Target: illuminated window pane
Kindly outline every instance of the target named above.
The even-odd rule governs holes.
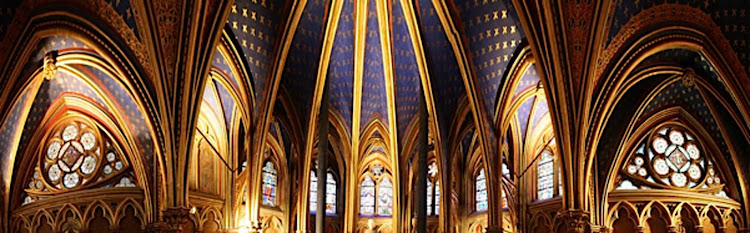
[[[309,208],[311,212],[316,212],[317,204],[317,177],[315,173],[316,172],[311,171],[310,174],[310,193],[309,197],[310,201],[310,206]]]
[[[504,188],[501,187],[502,206],[503,207],[507,207],[508,202],[506,193]],[[508,166],[505,162],[503,162],[502,167],[502,173],[504,177],[510,177],[510,172]]]
[[[262,204],[270,206],[274,206],[276,202],[277,175],[277,173],[272,162],[268,160],[265,164],[262,170],[263,182],[262,187],[263,192],[262,193]]]
[[[369,177],[365,177],[361,184],[360,205],[360,214],[365,215],[374,215],[375,211],[375,185],[372,179],[368,176]]]
[[[440,187],[439,182],[438,180],[435,184],[434,189],[434,195],[435,199],[434,210],[434,215],[438,215],[440,211]]]
[[[392,205],[393,199],[392,201],[393,193],[392,188],[393,188],[392,184],[388,178],[389,177],[384,177],[380,182],[378,186],[378,216],[390,216],[392,213]]]
[[[551,198],[554,196],[554,166],[553,157],[548,151],[544,151],[540,160],[538,164],[538,178],[537,182],[538,194],[538,200],[543,200]]]
[[[430,215],[432,215],[432,198],[433,198],[432,194],[433,189],[433,185],[432,183],[428,181],[427,183],[426,194],[427,210],[426,214],[429,216]]]
[[[724,184],[718,170],[709,154],[701,148],[701,142],[688,131],[679,127],[665,126],[647,135],[633,152],[628,161],[623,163],[621,184],[617,189],[623,190],[632,189],[675,187],[680,190],[689,189],[696,189],[710,190],[709,193],[716,194],[727,191],[728,187]],[[638,180],[648,182],[630,182]]]
[[[488,202],[486,186],[486,181],[485,176],[484,169],[481,169],[478,176],[477,177],[475,183],[475,205],[476,211],[486,211],[488,207]]]
[[[326,213],[332,214],[336,213],[336,181],[331,173],[327,173],[326,188]]]

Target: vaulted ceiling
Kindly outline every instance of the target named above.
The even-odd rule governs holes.
[[[430,99],[442,138],[449,136],[457,118],[460,100],[467,98],[466,77],[477,76],[483,109],[479,111],[489,119],[494,118],[499,90],[507,68],[524,37],[523,31],[510,1],[452,1],[448,2],[418,1],[343,1],[340,9],[335,8],[330,1],[314,0],[298,6],[284,5],[270,1],[238,1],[232,11],[227,24],[236,38],[251,69],[256,98],[268,92],[269,84],[274,78],[269,69],[273,59],[278,59],[284,70],[280,78],[279,93],[287,93],[299,126],[307,126],[310,117],[318,111],[312,108],[318,78],[327,78],[330,86],[332,112],[343,122],[350,137],[361,134],[370,123],[377,121],[387,129],[391,127],[397,132],[385,132],[396,137],[399,144],[403,143],[410,125],[415,124],[423,80],[430,85],[427,90],[433,92]],[[286,31],[294,34],[286,57],[276,57],[283,41],[279,41],[284,30],[294,30],[283,24],[296,20],[291,9],[297,7],[303,8],[295,31]],[[469,60],[472,70],[462,70],[458,57]],[[328,52],[323,45],[328,38],[333,40]],[[460,41],[451,41],[450,33],[458,33]],[[328,64],[321,63],[323,57],[330,57]],[[319,72],[321,65],[327,65],[326,72]],[[329,25],[329,19],[336,16],[335,22]],[[356,127],[360,132],[352,134]],[[326,36],[332,32],[332,39]],[[308,133],[303,127],[303,135]],[[363,32],[361,37],[356,32]]]

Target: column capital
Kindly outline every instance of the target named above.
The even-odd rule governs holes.
[[[181,233],[184,223],[188,222],[190,213],[190,209],[183,207],[170,207],[163,211],[162,212],[162,219],[161,221],[149,224],[146,228],[146,232],[153,233]]]
[[[590,220],[589,213],[585,211],[581,210],[565,210],[557,213],[554,222],[555,222],[554,226],[558,226],[563,225],[565,230],[562,232],[573,233],[581,233],[585,232],[586,228],[591,228],[590,224]]]

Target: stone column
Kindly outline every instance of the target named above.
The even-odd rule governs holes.
[[[318,137],[319,141],[318,146],[318,155],[317,159],[318,163],[317,172],[317,179],[318,183],[317,188],[317,195],[315,227],[315,233],[324,233],[325,229],[325,205],[327,169],[327,159],[328,139],[327,137],[329,128],[328,117],[329,95],[329,88],[326,81],[324,85],[323,95],[318,118]]]
[[[426,233],[427,224],[426,223],[426,212],[427,208],[426,203],[427,161],[428,125],[428,116],[425,98],[422,96],[419,107],[419,123],[418,142],[416,178],[416,187],[415,205],[417,217],[416,233]]]

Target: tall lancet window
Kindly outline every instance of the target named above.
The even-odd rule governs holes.
[[[537,181],[537,200],[543,200],[551,198],[554,196],[554,184],[557,182],[554,182],[554,159],[551,153],[546,149],[542,154],[537,166],[537,174],[538,172]]]
[[[384,177],[380,182],[378,186],[378,202],[377,206],[378,210],[378,216],[389,216],[392,214],[393,192],[393,187],[391,182],[388,177]]]
[[[310,204],[309,208],[312,213],[315,213],[317,209],[317,189],[318,183],[316,173],[312,170],[310,173],[310,183],[309,200]]]
[[[329,214],[335,214],[336,212],[336,192],[337,184],[335,179],[331,172],[327,172],[326,187],[326,213]]]
[[[426,194],[427,208],[427,216],[436,216],[439,214],[440,194],[439,186],[438,167],[435,162],[431,162],[428,166],[427,177],[428,175],[427,182],[427,190]]]
[[[375,184],[371,177],[366,176],[361,184],[360,203],[360,214],[365,215],[375,215]]]
[[[488,207],[488,203],[486,183],[486,179],[483,167],[479,172],[480,173],[476,176],[475,183],[475,211],[486,211]]]
[[[336,196],[337,182],[330,170],[327,174],[325,186],[326,193],[325,196],[325,213],[330,215],[336,213]],[[310,182],[309,201],[310,205],[309,208],[311,213],[316,213],[317,209],[317,189],[318,183],[316,173],[315,171],[310,171]]]
[[[276,206],[277,181],[277,172],[274,163],[271,161],[267,161],[262,169],[262,204],[269,206]]]

